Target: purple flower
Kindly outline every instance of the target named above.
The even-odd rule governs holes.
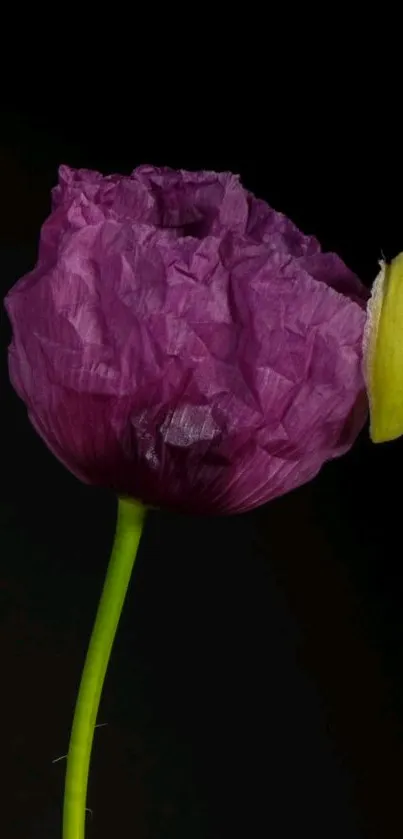
[[[203,512],[238,512],[257,506],[313,478],[325,461],[347,451],[365,421],[367,408],[362,370],[362,341],[367,293],[356,277],[335,254],[322,253],[315,238],[304,236],[293,223],[245,190],[235,175],[140,166],[131,176],[108,176],[62,166],[53,196],[53,210],[42,229],[37,267],[17,283],[5,301],[14,332],[8,358],[12,383],[27,406],[32,423],[52,451],[80,478],[154,505]]]

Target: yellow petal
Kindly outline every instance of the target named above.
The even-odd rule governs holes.
[[[364,340],[364,359],[370,409],[370,432],[372,440],[377,443],[395,439],[403,434],[403,252],[389,264],[381,263],[381,270],[374,284],[371,300],[368,306],[366,333]]]

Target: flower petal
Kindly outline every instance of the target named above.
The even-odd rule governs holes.
[[[59,184],[53,192],[53,211],[42,230],[37,267],[14,287],[5,301],[14,331],[8,361],[12,383],[28,407],[31,421],[55,454],[80,478],[152,504],[199,512],[239,512],[261,504],[313,478],[325,461],[347,451],[366,419],[365,387],[362,370],[362,342],[367,294],[357,277],[335,255],[322,253],[317,240],[300,232],[294,223],[243,188],[238,177],[229,173],[187,172],[141,165],[128,177],[60,167]]]
[[[402,252],[389,264],[381,263],[381,270],[374,284],[371,299],[368,308],[368,316],[365,339],[365,365],[370,407],[370,432],[372,440],[377,443],[395,439],[403,434],[403,256]]]

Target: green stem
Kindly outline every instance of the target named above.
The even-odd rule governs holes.
[[[63,822],[63,839],[84,839],[87,785],[92,744],[99,703],[109,659],[139,543],[145,518],[145,508],[138,502],[120,499],[118,505],[117,525],[114,542],[104,585],[82,675],[71,734],[66,771]]]

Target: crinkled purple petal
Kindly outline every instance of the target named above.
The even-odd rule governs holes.
[[[362,341],[367,291],[336,255],[322,253],[316,239],[303,235],[291,221],[245,190],[236,175],[207,172],[186,172],[141,165],[129,178],[61,167],[53,198],[53,210],[42,229],[37,267],[17,283],[5,301],[14,332],[8,362],[13,385],[27,406],[32,423],[55,454],[81,479],[154,504],[199,512],[238,512],[257,506],[313,478],[324,462],[348,450],[365,421],[367,409],[362,371]]]

